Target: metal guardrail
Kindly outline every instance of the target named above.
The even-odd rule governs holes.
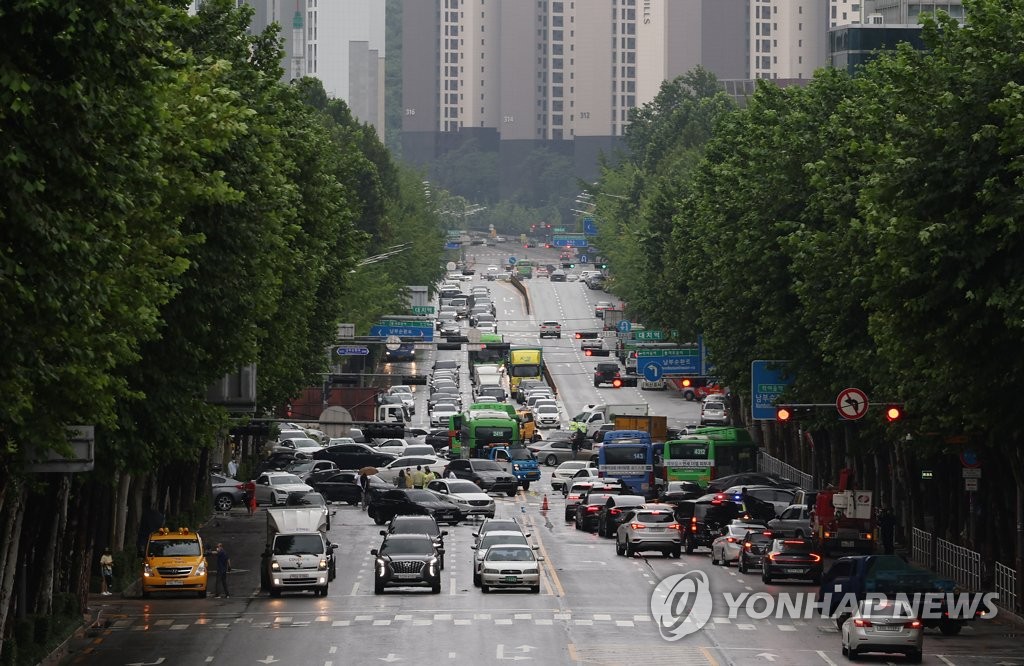
[[[912,528],[912,560],[929,568],[934,567],[933,534],[919,528]]]
[[[779,459],[769,455],[763,451],[758,451],[757,468],[759,472],[775,474],[791,480],[798,483],[801,488],[805,490],[814,490],[814,480],[812,475],[806,473]]]
[[[994,577],[995,591],[998,595],[1000,605],[1011,612],[1016,613],[1021,610],[1018,605],[1016,572],[1014,568],[995,561],[994,570]]]
[[[940,574],[953,580],[959,585],[969,591],[981,591],[981,570],[982,566],[980,553],[957,545],[942,539],[935,539],[935,567]]]

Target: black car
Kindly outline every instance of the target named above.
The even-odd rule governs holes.
[[[300,461],[305,461],[310,460],[310,456],[305,453],[294,451],[279,451],[273,453],[266,458],[258,462],[253,475],[253,479],[257,477],[265,471],[283,470],[290,465]]]
[[[593,381],[595,387],[605,384],[610,384],[615,385],[616,380],[619,380],[621,386],[621,377],[620,368],[617,363],[605,362],[596,364]]]
[[[412,515],[399,515],[390,521],[386,530],[379,532],[383,536],[398,534],[422,534],[430,537],[441,554],[439,555],[440,569],[444,569],[444,538],[449,533],[445,530],[441,530],[437,522],[432,516]]]
[[[330,531],[331,525],[331,517],[336,513],[328,508],[329,502],[320,492],[298,491],[289,493],[285,502],[285,507],[321,507],[326,517],[326,529]]]
[[[396,456],[373,448],[365,444],[355,443],[347,443],[331,446],[316,452],[313,457],[318,460],[329,460],[334,462],[339,469],[356,470],[370,466],[379,468],[384,467],[395,460]]]
[[[741,543],[741,548],[738,561],[738,569],[740,573],[746,573],[752,569],[761,569],[762,561],[772,544],[772,531],[749,531]]]
[[[799,484],[783,477],[773,474],[757,472],[744,472],[717,478],[709,482],[707,486],[707,492],[721,492],[733,486],[747,486],[764,485],[788,488],[798,488]]]
[[[304,481],[308,483],[310,476],[315,473],[322,472],[337,471],[338,467],[335,463],[329,460],[297,460],[292,462],[286,466],[285,470],[294,474]]]
[[[598,515],[602,507],[612,495],[606,494],[602,488],[600,492],[592,492],[581,498],[576,507],[575,514],[575,529],[592,532],[597,528],[598,522]]]
[[[376,558],[374,582],[374,593],[380,595],[389,587],[430,586],[432,594],[439,594],[441,589],[440,568],[440,558],[443,554],[443,548],[440,553],[433,540],[429,536],[418,534],[405,534],[386,537],[379,548],[370,551]]]
[[[420,489],[391,489],[371,498],[368,508],[368,514],[378,525],[382,525],[399,515],[426,515],[433,516],[435,520],[453,525],[457,524],[464,518],[461,510],[454,504],[441,499],[431,492]]]
[[[333,502],[343,502],[354,506],[361,501],[362,491],[359,481],[359,473],[352,470],[336,470],[321,477],[307,481],[316,491],[321,493],[327,499]],[[370,475],[370,497],[391,490],[394,486],[384,481],[375,475]]]
[[[598,513],[597,526],[597,532],[600,537],[615,538],[617,530],[623,519],[628,513],[628,509],[637,507],[647,503],[642,495],[612,495],[607,500]]]
[[[442,429],[435,429],[428,432],[425,438],[425,443],[432,446],[437,452],[450,445],[449,432],[447,428]]]
[[[690,554],[698,547],[710,548],[712,541],[719,535],[721,527],[729,524],[741,516],[740,506],[723,496],[711,494],[694,500],[683,500],[676,505],[676,518],[683,531],[683,546],[686,553]]]
[[[473,458],[452,460],[448,465],[448,469],[455,473],[456,477],[472,481],[485,492],[505,492],[507,496],[512,497],[516,494],[519,483],[514,476],[506,472],[496,463],[490,460]]]
[[[684,500],[692,499],[696,499],[706,494],[706,492],[698,483],[690,481],[670,481],[665,489],[660,492],[658,496],[658,501],[663,503],[675,505]]]
[[[800,539],[774,539],[770,547],[762,560],[762,579],[764,583],[770,583],[778,579],[797,579],[808,580],[814,584],[820,585],[823,571],[823,557],[817,553],[810,542]]]

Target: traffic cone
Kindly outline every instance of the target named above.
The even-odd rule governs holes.
[[[543,497],[543,499],[541,507],[541,511],[548,511],[549,509],[549,504],[547,495],[545,494]]]

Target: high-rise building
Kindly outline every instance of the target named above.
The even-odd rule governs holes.
[[[750,77],[756,79],[791,80],[811,79],[815,71],[828,64],[828,30],[833,27],[862,23],[862,0],[749,0],[750,42],[749,47]]]
[[[875,24],[898,25],[918,25],[920,14],[927,12],[943,11],[963,22],[964,12],[962,0],[864,0],[864,22]]]

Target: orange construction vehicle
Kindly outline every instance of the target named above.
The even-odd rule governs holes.
[[[840,471],[838,488],[830,488],[818,492],[814,509],[811,515],[811,528],[823,554],[828,555],[834,552],[851,551],[866,554],[875,553],[875,522],[872,491],[853,489],[853,470],[845,468]]]

